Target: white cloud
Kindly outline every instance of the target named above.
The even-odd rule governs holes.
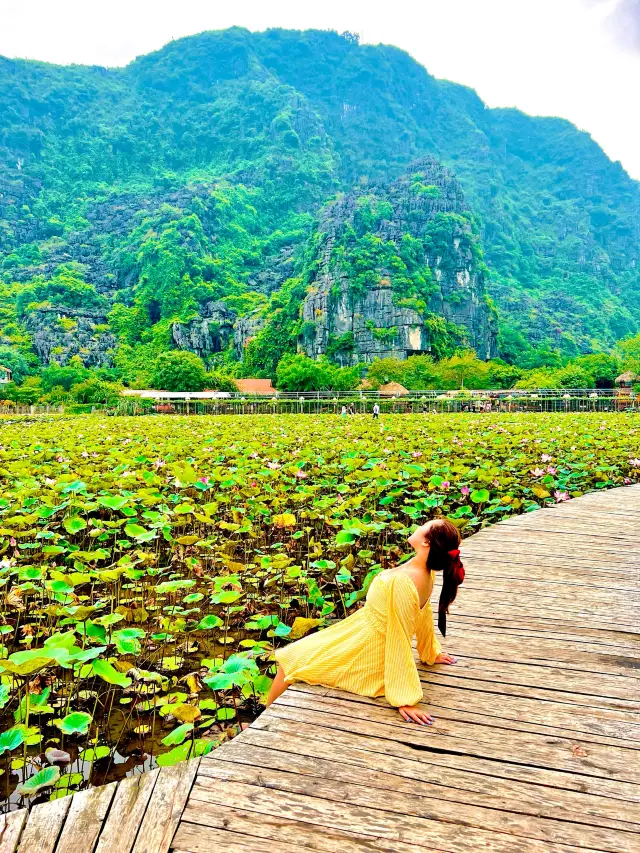
[[[392,3],[358,0],[328,0],[315,4],[285,0],[238,0],[234,3],[222,3],[217,0],[155,0],[111,0],[110,4],[99,0],[25,0],[0,0],[0,54],[63,63],[121,65],[174,39],[209,29],[222,29],[236,24],[257,31],[270,27],[338,29],[359,32],[363,41],[390,43],[407,50],[433,74],[472,86],[490,106],[515,106],[531,114],[563,116],[591,133],[612,159],[619,159],[631,174],[640,179],[640,114],[635,107],[637,85],[640,77],[640,52],[632,49],[639,32],[638,0],[537,0],[536,4],[515,0],[396,0]],[[623,40],[628,50],[619,49]]]

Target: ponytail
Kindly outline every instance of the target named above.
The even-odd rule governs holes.
[[[453,523],[445,519],[436,519],[429,526],[426,532],[426,537],[430,545],[430,549],[427,561],[427,569],[443,572],[443,579],[438,608],[438,627],[442,635],[446,637],[446,619],[450,606],[456,598],[458,586],[464,581],[465,571],[461,561],[458,546],[461,540],[459,531]]]
[[[438,613],[438,627],[443,637],[446,636],[446,619],[450,605],[456,598],[458,586],[464,581],[465,573],[464,567],[460,558],[460,551],[456,548],[447,552],[447,556],[449,561],[443,572],[443,582],[439,600]]]

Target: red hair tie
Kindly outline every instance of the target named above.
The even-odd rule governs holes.
[[[448,555],[452,558],[454,558],[459,557],[460,553],[461,552],[457,549],[453,549],[453,550],[448,551]]]

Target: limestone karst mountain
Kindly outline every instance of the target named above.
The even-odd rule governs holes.
[[[125,374],[171,346],[191,349],[209,359],[222,352],[242,357],[248,340],[255,366],[270,370],[285,351],[325,352],[343,364],[381,354],[432,351],[463,340],[484,356],[499,352],[516,363],[535,347],[569,355],[603,349],[640,328],[640,191],[618,163],[612,163],[590,137],[562,119],[529,117],[515,110],[489,110],[471,89],[435,79],[407,54],[390,46],[360,45],[352,34],[271,30],[259,34],[236,28],[178,40],[124,68],[60,67],[29,61],[0,59],[0,343],[61,364],[77,354],[88,364],[117,364]],[[448,178],[417,177],[424,167]],[[458,201],[439,212],[451,193]]]

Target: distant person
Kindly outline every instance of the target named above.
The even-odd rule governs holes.
[[[377,419],[379,418],[380,408],[377,402],[374,404],[373,411],[373,419]]]
[[[267,706],[275,701],[291,683],[302,682],[334,688],[369,697],[384,697],[400,714],[405,721],[431,726],[433,718],[419,707],[424,698],[412,646],[413,635],[417,635],[417,649],[420,659],[427,664],[455,664],[455,658],[443,652],[435,636],[430,599],[437,571],[444,573],[438,609],[438,626],[442,635],[446,635],[446,619],[449,606],[455,599],[458,586],[464,581],[464,570],[459,553],[460,533],[449,520],[435,519],[417,528],[408,540],[415,553],[409,560],[398,567],[380,572],[371,583],[364,607],[338,623],[277,650],[275,656],[279,666],[267,700]]]
[[[352,406],[350,404],[348,408],[348,413],[350,416],[355,414],[355,412]]]
[[[346,406],[343,405],[341,411],[341,416],[344,418],[348,417],[347,416],[347,410]]]

